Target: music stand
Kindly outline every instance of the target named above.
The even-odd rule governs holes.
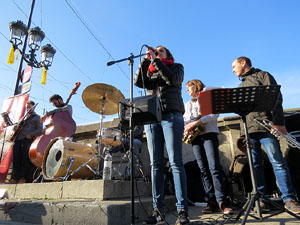
[[[225,113],[235,113],[241,116],[245,133],[248,160],[252,185],[253,189],[245,204],[239,213],[236,219],[237,221],[245,210],[245,214],[241,224],[245,224],[251,209],[255,202],[256,210],[256,216],[250,215],[256,219],[262,220],[283,212],[286,212],[300,220],[300,217],[285,208],[279,204],[270,200],[262,193],[257,191],[257,185],[253,165],[253,161],[251,151],[249,135],[247,127],[246,116],[251,112],[256,112],[269,111],[273,110],[275,104],[280,90],[280,85],[272,85],[268,86],[254,86],[235,88],[216,89],[203,92],[199,97],[201,106],[201,115]],[[259,198],[263,198],[268,203],[282,210],[264,218],[263,219],[259,203]]]

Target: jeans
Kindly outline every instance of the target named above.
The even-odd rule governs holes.
[[[182,139],[184,127],[183,115],[179,112],[170,112],[166,113],[163,113],[161,122],[144,126],[146,134],[148,149],[150,157],[151,174],[152,182],[152,187],[153,207],[163,212],[165,204],[164,203],[164,143],[166,147],[173,176],[177,201],[176,205],[178,210],[183,209],[187,211],[188,208],[187,203],[187,182],[182,157]]]
[[[224,174],[220,163],[219,156],[219,148],[218,150],[219,145],[217,133],[208,133],[203,135],[198,136],[192,143],[192,148],[198,165],[200,169],[202,182],[206,193],[207,198],[209,203],[215,203],[216,200],[219,203],[224,202],[226,197],[224,193],[225,193],[224,187],[225,184],[223,180]]]
[[[250,138],[250,142],[252,143],[253,147],[251,151],[252,156],[255,175],[257,184],[257,188],[260,192],[264,193],[265,189],[265,184],[264,171],[262,165],[262,153],[261,144],[263,145],[265,150],[272,165],[275,176],[277,180],[277,183],[282,194],[282,198],[284,202],[291,200],[295,200],[294,192],[290,175],[289,170],[281,152],[280,147],[279,141],[272,134],[268,133],[264,133],[253,133],[249,134]]]

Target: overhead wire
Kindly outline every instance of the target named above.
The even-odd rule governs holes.
[[[67,0],[65,0],[65,1],[70,8],[79,20],[92,36],[96,41],[103,49],[109,56],[112,60],[115,60],[111,53],[110,53],[104,45],[96,36],[86,23],[83,19],[81,15],[79,15],[79,12],[75,10],[71,3]],[[131,79],[128,76],[118,64],[117,65],[120,70],[125,76],[129,81]]]
[[[110,58],[114,60],[114,58],[110,52],[107,49],[96,36],[88,26],[77,12],[74,8],[69,1],[65,0],[67,4],[80,21],[85,27],[97,42],[105,51],[108,55],[110,60]],[[71,64],[82,74],[89,80],[94,83],[96,83],[93,79],[80,69],[64,52],[47,37],[45,38],[54,46],[56,50],[62,54],[67,61]],[[70,88],[63,84],[71,85],[71,83],[67,82],[60,81],[53,76],[48,71],[49,78],[51,78],[55,81],[61,86],[65,88]],[[28,18],[28,16],[18,4],[15,0],[11,0],[14,4],[25,17]],[[120,70],[125,76],[128,80],[129,78],[119,65],[117,65]],[[4,34],[0,32],[3,37],[8,41],[10,40],[4,35]],[[42,9],[42,5],[40,10],[41,14],[43,13]],[[36,26],[36,24],[32,20],[32,24]],[[87,110],[86,108],[81,106],[80,108],[85,108],[83,109]],[[42,15],[41,17],[41,25],[42,23]],[[141,92],[139,91],[133,91],[136,92]],[[102,72],[105,73],[105,70]]]
[[[110,58],[114,60],[114,58],[104,45],[96,36],[84,21],[79,14],[78,9],[77,12],[68,0],[65,0],[65,1],[72,11],[76,16],[89,32],[101,47],[103,48]],[[47,37],[46,38],[55,48],[58,51],[74,66],[77,70],[93,83],[96,83],[93,79],[80,69],[64,52],[55,44]],[[15,5],[22,13],[24,16],[28,18],[28,16],[22,9],[15,1],[16,0],[12,0],[12,1]],[[122,69],[119,65],[117,65],[120,70],[125,76],[129,81],[129,77],[128,76]],[[32,22],[36,27],[36,25],[33,20]],[[8,40],[2,33],[1,34]],[[42,10],[41,8],[41,12],[42,14]],[[61,83],[58,84],[61,85]]]
[[[83,75],[88,79],[93,82],[95,83],[95,81],[89,76],[78,67],[64,52],[56,45],[47,37],[45,38],[54,46],[56,50],[62,54],[67,60],[68,61]],[[27,13],[25,13],[22,9],[15,1],[16,0],[12,0],[12,1],[15,5],[23,14],[27,19],[28,17]],[[35,26],[37,26],[35,22],[33,20],[32,23]],[[3,34],[2,35],[9,41]]]

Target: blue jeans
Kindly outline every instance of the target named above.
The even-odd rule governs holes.
[[[261,132],[262,133],[253,133],[249,134],[250,138],[250,142],[251,142],[253,146],[252,152],[254,170],[257,184],[258,191],[264,193],[265,189],[265,184],[264,171],[262,165],[262,153],[261,144],[263,145],[265,150],[272,165],[275,176],[277,180],[277,183],[282,194],[282,198],[284,202],[291,200],[295,200],[294,192],[290,175],[289,170],[281,152],[279,142],[273,135],[269,133],[265,133]]]
[[[178,210],[183,209],[187,211],[188,208],[187,203],[187,186],[186,177],[182,157],[182,139],[184,127],[184,122],[182,113],[178,112],[170,112],[166,113],[163,113],[161,122],[144,126],[146,134],[148,149],[150,157],[152,187],[153,207],[163,212],[165,204],[164,203],[164,143],[166,147],[173,176],[177,201],[176,205]]]
[[[202,182],[206,193],[207,198],[209,203],[215,203],[216,200],[219,204],[220,203],[225,201],[225,184],[223,180],[224,174],[220,163],[219,156],[219,148],[218,150],[219,145],[217,133],[208,133],[203,135],[198,136],[192,143],[192,148],[198,165],[200,169]]]

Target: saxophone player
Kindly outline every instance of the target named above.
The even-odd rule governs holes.
[[[199,97],[200,92],[213,88],[205,88],[205,85],[199,80],[195,79],[187,82],[186,85],[187,91],[192,98],[185,105],[185,110],[184,119],[186,124],[184,130],[185,133],[189,133],[194,132],[195,128],[199,126],[205,126],[205,132],[199,135],[191,142],[193,151],[198,165],[200,169],[202,182],[206,193],[207,200],[207,206],[202,209],[202,213],[212,213],[221,210],[224,215],[230,215],[234,213],[226,197],[225,191],[226,183],[224,179],[224,173],[221,166],[219,158],[219,152],[218,145],[219,147],[218,136],[219,131],[217,123],[218,114],[212,114],[204,116],[200,118],[200,109],[198,95]]]

